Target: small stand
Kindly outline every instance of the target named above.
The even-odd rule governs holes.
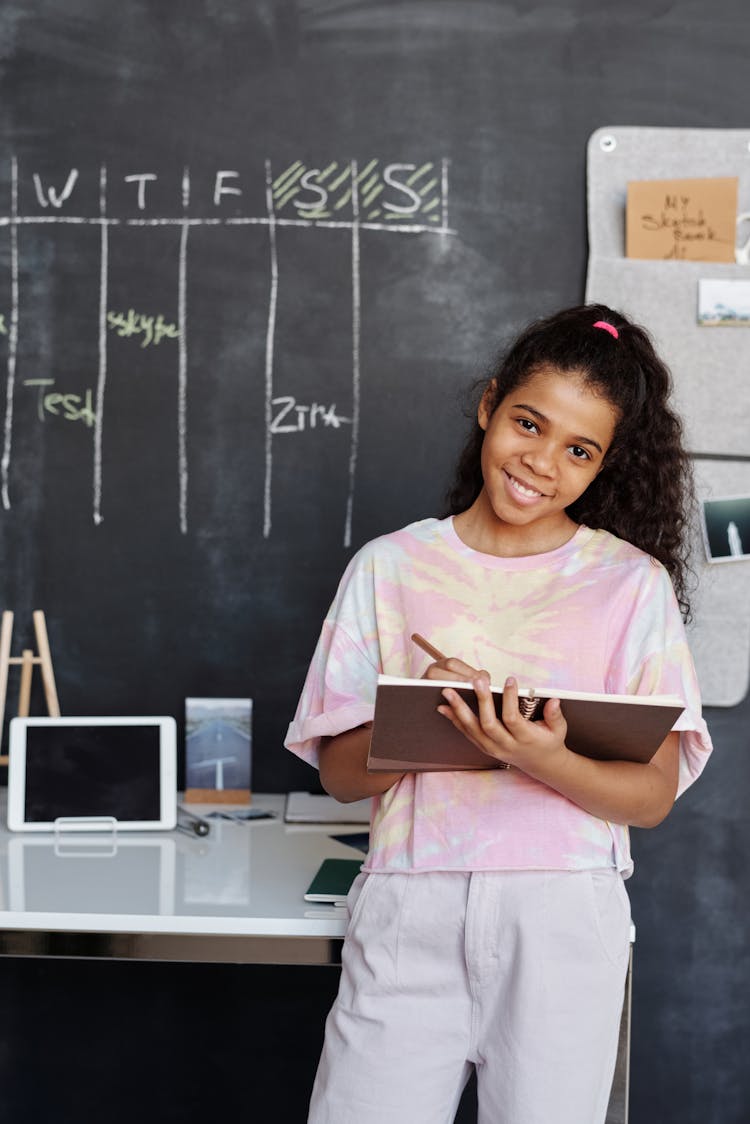
[[[38,652],[36,656],[32,649],[24,649],[20,657],[10,656],[14,616],[13,612],[5,610],[2,615],[2,623],[0,627],[0,735],[2,731],[5,714],[9,669],[11,665],[21,665],[21,677],[19,693],[18,715],[26,718],[29,714],[33,666],[40,665],[48,713],[52,717],[59,717],[60,713],[44,612],[38,609],[32,613]],[[8,764],[9,759],[7,755],[0,755],[0,766]]]
[[[58,817],[53,821],[54,837],[54,854],[62,858],[92,858],[111,857],[117,854],[117,818],[104,814],[103,816],[84,816]],[[73,842],[66,845],[63,836],[67,833],[73,837]],[[90,832],[107,832],[105,836],[95,835],[92,843]]]

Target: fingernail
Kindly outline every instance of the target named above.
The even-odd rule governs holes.
[[[514,677],[510,676],[505,680],[505,686],[510,688],[516,686],[516,681]]]

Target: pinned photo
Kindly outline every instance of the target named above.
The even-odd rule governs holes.
[[[723,326],[750,327],[750,280],[726,280],[700,279],[698,289],[698,322],[700,326],[718,327]]]
[[[734,497],[726,497],[704,501],[702,505],[702,518],[704,541],[708,562],[727,562],[744,560],[750,558],[750,495]]]

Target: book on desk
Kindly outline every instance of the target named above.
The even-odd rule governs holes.
[[[290,791],[285,798],[284,822],[290,824],[353,825],[370,824],[371,799],[367,798],[349,803],[343,803],[326,794],[317,794],[301,791]]]
[[[349,891],[362,866],[361,860],[357,859],[325,858],[320,866],[304,895],[304,899],[309,902],[329,903],[338,906],[344,906]]]

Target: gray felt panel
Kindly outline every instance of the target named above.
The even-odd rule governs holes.
[[[745,697],[750,679],[750,560],[707,563],[701,531],[695,527],[693,538],[693,564],[698,580],[698,588],[693,600],[694,619],[688,630],[705,705],[735,706]],[[695,462],[696,491],[700,500],[750,494],[750,461],[699,461]]]
[[[596,130],[588,145],[588,198],[589,260],[585,299],[613,305],[646,327],[673,372],[676,406],[685,420],[687,446],[694,454],[720,454],[737,458],[750,457],[750,327],[698,327],[698,279],[750,278],[750,265],[625,259],[624,255],[627,182],[634,180],[738,176],[740,213],[750,210],[750,130],[736,130],[609,127]],[[694,529],[694,555],[699,579],[691,641],[704,699],[707,705],[734,706],[746,695],[750,673],[750,561],[706,564],[701,533]],[[750,462],[696,460],[696,477],[700,498],[750,494]],[[738,240],[742,245],[750,231],[743,223]]]

